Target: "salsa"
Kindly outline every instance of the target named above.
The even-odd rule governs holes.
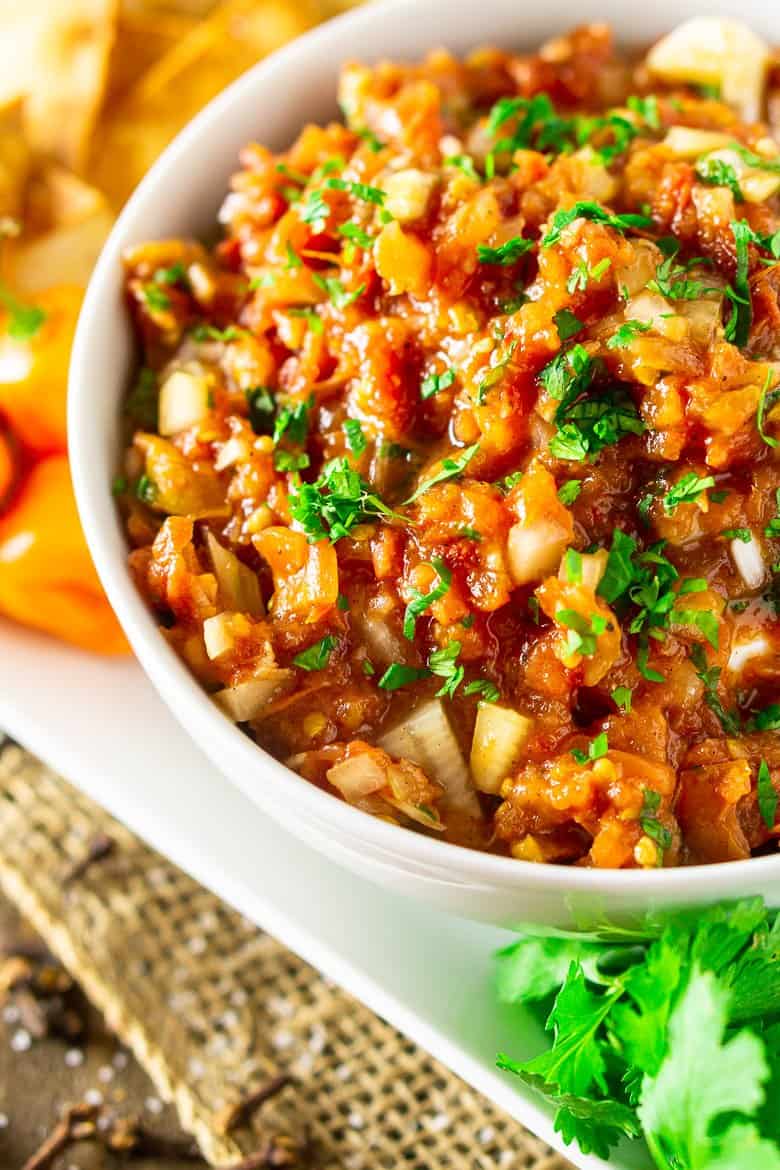
[[[247,145],[221,210],[218,244],[173,239],[134,247],[125,256],[127,296],[144,359],[126,406],[131,436],[115,489],[125,514],[132,573],[167,639],[226,715],[307,780],[373,815],[461,844],[538,862],[644,868],[735,859],[775,848],[780,770],[780,151],[760,111],[777,109],[773,57],[754,37],[746,61],[724,60],[720,88],[690,79],[695,55],[681,27],[639,60],[619,55],[607,27],[591,24],[547,44],[535,56],[482,48],[461,61],[439,50],[418,64],[345,65],[339,82],[343,122],[306,126],[286,152]]]

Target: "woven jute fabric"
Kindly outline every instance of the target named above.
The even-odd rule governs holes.
[[[25,915],[150,1074],[161,1096],[175,1104],[185,1129],[193,1134],[209,1162],[223,1166],[256,1149],[269,1129],[312,1138],[322,1170],[379,1170],[404,1166],[414,1170],[567,1170],[568,1163],[399,1033],[144,844],[94,804],[20,748],[10,744],[0,754],[0,886]],[[293,1074],[297,1083],[273,1099],[245,1127],[225,1136],[219,1114],[281,1069]],[[96,840],[103,839],[103,856],[84,870],[83,860]],[[82,871],[77,881],[67,879],[79,865]]]

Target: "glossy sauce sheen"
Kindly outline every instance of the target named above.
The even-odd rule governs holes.
[[[780,266],[775,260],[780,164],[766,125],[743,123],[732,108],[683,84],[670,86],[616,55],[608,29],[582,28],[527,57],[482,49],[462,63],[439,51],[419,65],[345,66],[340,84],[345,123],[307,127],[284,155],[247,145],[220,215],[223,237],[213,249],[179,239],[140,246],[126,256],[128,298],[144,354],[144,368],[127,401],[133,434],[117,489],[126,518],[133,572],[166,637],[219,704],[266,748],[314,783],[376,815],[465,844],[538,861],[619,867],[725,860],[772,847],[780,768],[776,567],[780,557],[775,359],[780,358]],[[679,128],[717,136],[680,149]]]

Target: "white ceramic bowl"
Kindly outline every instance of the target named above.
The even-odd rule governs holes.
[[[482,42],[529,48],[573,25],[590,21],[609,21],[626,44],[645,44],[691,15],[713,15],[713,5],[705,0],[660,0],[638,7],[623,0],[479,0],[389,0],[357,10],[306,35],[249,72],[215,100],[176,139],[135,192],[108,241],[89,286],[75,342],[70,378],[69,429],[73,478],[85,532],[103,584],[136,653],[164,701],[222,773],[288,829],[356,873],[460,915],[504,925],[531,923],[585,929],[632,919],[650,909],[759,893],[780,904],[780,857],[666,871],[600,871],[537,865],[465,850],[369,817],[307,783],[259,748],[218,711],[165,642],[132,583],[126,567],[126,544],[110,490],[120,451],[120,405],[138,358],[123,301],[120,255],[125,247],[148,239],[201,233],[211,229],[241,145],[254,139],[283,149],[306,120],[322,121],[334,115],[337,72],[344,59],[415,58],[439,44],[461,53]],[[780,17],[760,0],[719,0],[717,13],[751,21],[758,32],[780,41]],[[186,800],[187,775],[160,774],[160,785],[177,785]],[[128,736],[143,735],[130,710],[125,713]]]

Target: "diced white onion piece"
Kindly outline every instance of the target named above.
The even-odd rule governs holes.
[[[727,146],[734,141],[733,135],[729,135],[721,131],[706,130],[682,126],[673,126],[668,131],[662,143],[675,157],[682,159],[697,159],[704,154]]]
[[[420,219],[425,215],[438,180],[435,175],[413,168],[408,168],[389,175],[382,183],[386,196],[384,206],[400,223],[409,223]]]
[[[630,260],[624,263],[615,263],[614,274],[617,287],[626,288],[631,297],[645,288],[648,283],[655,275],[659,264],[662,258],[657,247],[649,241],[637,239],[632,242],[632,254]]]
[[[477,788],[486,793],[499,794],[502,783],[519,757],[531,733],[534,721],[511,709],[494,704],[481,702],[479,706],[473,736],[470,760],[472,774]]]
[[[217,580],[222,600],[226,607],[236,612],[247,613],[256,616],[263,616],[264,608],[257,575],[247,566],[243,564],[233,552],[223,547],[210,530],[206,539],[213,570]]]
[[[212,660],[233,649],[235,641],[232,625],[234,615],[226,612],[215,615],[205,620],[203,626],[203,637],[207,655]]]
[[[246,440],[236,436],[231,436],[221,447],[214,463],[215,470],[221,471],[239,462],[247,460],[250,454],[249,446]]]
[[[770,645],[764,637],[759,636],[746,641],[738,642],[732,647],[728,661],[728,670],[733,673],[740,673],[751,659],[767,655],[771,650]]]
[[[545,576],[555,571],[568,543],[569,535],[566,529],[554,521],[540,520],[530,524],[518,522],[510,530],[508,535],[507,552],[510,571],[515,585],[521,585],[540,580]]]
[[[223,689],[213,696],[214,702],[233,722],[244,722],[259,718],[270,701],[281,691],[289,688],[293,680],[293,672],[280,668],[266,668],[261,677],[253,678]]]
[[[647,63],[652,72],[666,80],[720,86],[722,99],[736,108],[744,121],[755,121],[761,116],[765,78],[771,54],[767,45],[743,22],[703,17],[689,20],[678,26],[651,49],[647,57]]]
[[[385,733],[379,741],[379,746],[393,757],[407,759],[422,769],[429,778],[443,787],[442,806],[445,812],[451,810],[478,818],[481,812],[477,796],[459,745],[440,700],[432,700],[411,714],[404,723]]]
[[[721,324],[722,312],[722,296],[718,294],[709,296],[695,301],[683,301],[678,303],[678,311],[686,320],[689,326],[691,339],[701,344],[706,344],[712,341]]]
[[[649,292],[643,292],[628,301],[625,311],[625,315],[627,319],[639,321],[644,324],[654,325],[658,319],[662,318],[662,315],[673,311],[669,302],[660,294]]]
[[[369,753],[362,753],[346,759],[330,768],[327,773],[327,779],[349,801],[357,800],[376,792],[387,785],[387,776],[385,771]]]
[[[179,369],[172,372],[166,379],[160,389],[159,402],[159,433],[164,436],[174,435],[201,421],[209,413],[210,388],[208,379],[204,374],[184,369]]]
[[[767,577],[767,572],[760,545],[753,535],[748,543],[735,538],[730,543],[730,552],[736,568],[747,588],[752,589],[759,589]]]

